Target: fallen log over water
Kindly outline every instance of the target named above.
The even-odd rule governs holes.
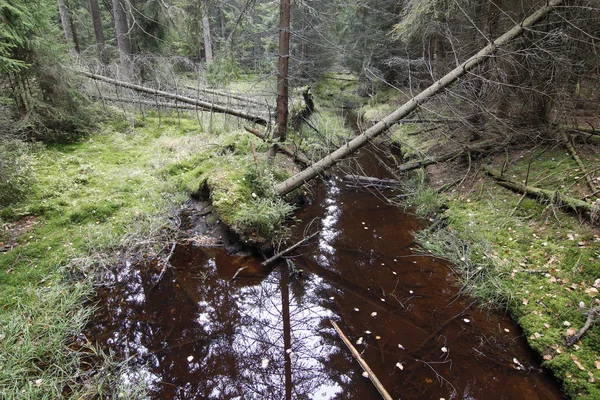
[[[311,180],[349,155],[355,152],[407,116],[423,104],[445,89],[467,73],[483,63],[496,51],[499,46],[503,46],[524,33],[527,29],[543,19],[549,14],[553,12],[554,8],[562,4],[564,0],[551,0],[547,4],[515,26],[444,76],[407,102],[395,111],[349,142],[310,166],[301,172],[275,186],[275,190],[278,195],[283,196]]]
[[[261,116],[250,114],[240,110],[237,110],[211,103],[196,99],[146,87],[122,81],[91,73],[85,71],[81,71],[80,74],[89,78],[105,82],[117,86],[122,87],[136,91],[155,95],[171,99],[196,106],[205,110],[218,113],[222,113],[232,115],[262,125],[268,125],[268,120]]]
[[[588,203],[582,200],[568,196],[558,191],[548,190],[526,185],[507,179],[499,172],[489,167],[483,167],[485,172],[496,181],[499,185],[518,192],[535,198],[539,200],[543,200],[557,206],[562,207],[583,216],[593,223],[597,223],[600,219],[600,204],[596,203]]]
[[[361,185],[365,187],[391,188],[399,185],[400,183],[399,181],[392,179],[383,179],[366,176],[356,175],[351,175],[349,174],[344,176],[345,180],[353,182],[357,182]]]

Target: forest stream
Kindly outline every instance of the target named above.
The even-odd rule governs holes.
[[[329,322],[335,320],[394,399],[561,399],[559,387],[530,351],[518,327],[506,315],[480,310],[471,299],[461,295],[447,263],[418,251],[412,233],[424,223],[371,192],[350,186],[336,174],[313,188],[313,203],[300,209],[296,215],[304,222],[295,227],[293,237],[300,240],[310,228],[320,229],[319,237],[267,272],[260,267],[261,259],[248,255],[231,255],[224,248],[178,243],[162,279],[156,285],[159,266],[137,265],[126,262],[106,277],[112,283],[99,292],[99,310],[87,332],[105,348],[131,361],[132,373],[121,378],[137,386],[142,380],[156,399],[380,399],[380,395]],[[362,152],[361,165],[370,176],[385,177],[385,171],[366,150]],[[193,228],[195,217],[183,215],[182,229]]]

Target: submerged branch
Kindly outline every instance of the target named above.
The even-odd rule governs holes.
[[[340,328],[334,320],[330,320],[330,322],[344,343],[351,352],[354,357],[366,373],[383,398],[387,400],[392,400],[392,398],[363,358],[347,337]]]
[[[318,231],[301,240],[295,244],[280,252],[263,262],[260,264],[264,267],[269,265],[277,260],[282,257],[291,252],[297,248],[305,244],[320,233],[319,231]]]

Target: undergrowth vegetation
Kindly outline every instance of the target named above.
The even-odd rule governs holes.
[[[183,116],[147,113],[145,117],[133,116],[104,123],[99,130],[78,141],[31,146],[20,143],[2,145],[14,159],[6,166],[19,181],[8,181],[10,198],[4,199],[0,214],[5,252],[0,253],[0,391],[6,399],[58,397],[114,397],[135,398],[139,388],[117,385],[119,364],[102,354],[80,334],[94,309],[84,305],[92,293],[98,270],[118,264],[118,259],[157,256],[163,249],[164,241],[174,233],[176,210],[206,183],[218,217],[228,223],[245,239],[253,241],[273,240],[285,233],[279,228],[292,211],[291,206],[276,198],[272,188],[275,181],[285,177],[286,172],[274,173],[262,158],[253,156],[251,141],[257,141],[238,127],[234,120],[214,114],[209,120]],[[257,142],[254,146],[262,153],[264,145]]]

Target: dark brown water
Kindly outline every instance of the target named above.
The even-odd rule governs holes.
[[[336,320],[394,399],[561,399],[560,391],[527,348],[518,328],[505,315],[480,312],[469,298],[460,297],[446,262],[414,252],[413,233],[422,222],[368,192],[349,188],[337,177],[314,188],[314,203],[297,214],[321,232],[317,239],[271,271],[261,271],[258,258],[229,256],[224,249],[179,244],[160,283],[153,288],[161,265],[122,265],[106,279],[114,284],[100,292],[100,311],[89,328],[89,334],[104,347],[130,360],[131,372],[121,377],[125,383],[148,386],[155,399],[381,399],[379,395],[330,324],[330,320]],[[384,174],[372,163],[368,173],[375,176]],[[246,267],[238,279],[231,280],[240,267]],[[297,239],[302,237],[304,226],[296,227]],[[300,276],[290,271],[302,269]]]

